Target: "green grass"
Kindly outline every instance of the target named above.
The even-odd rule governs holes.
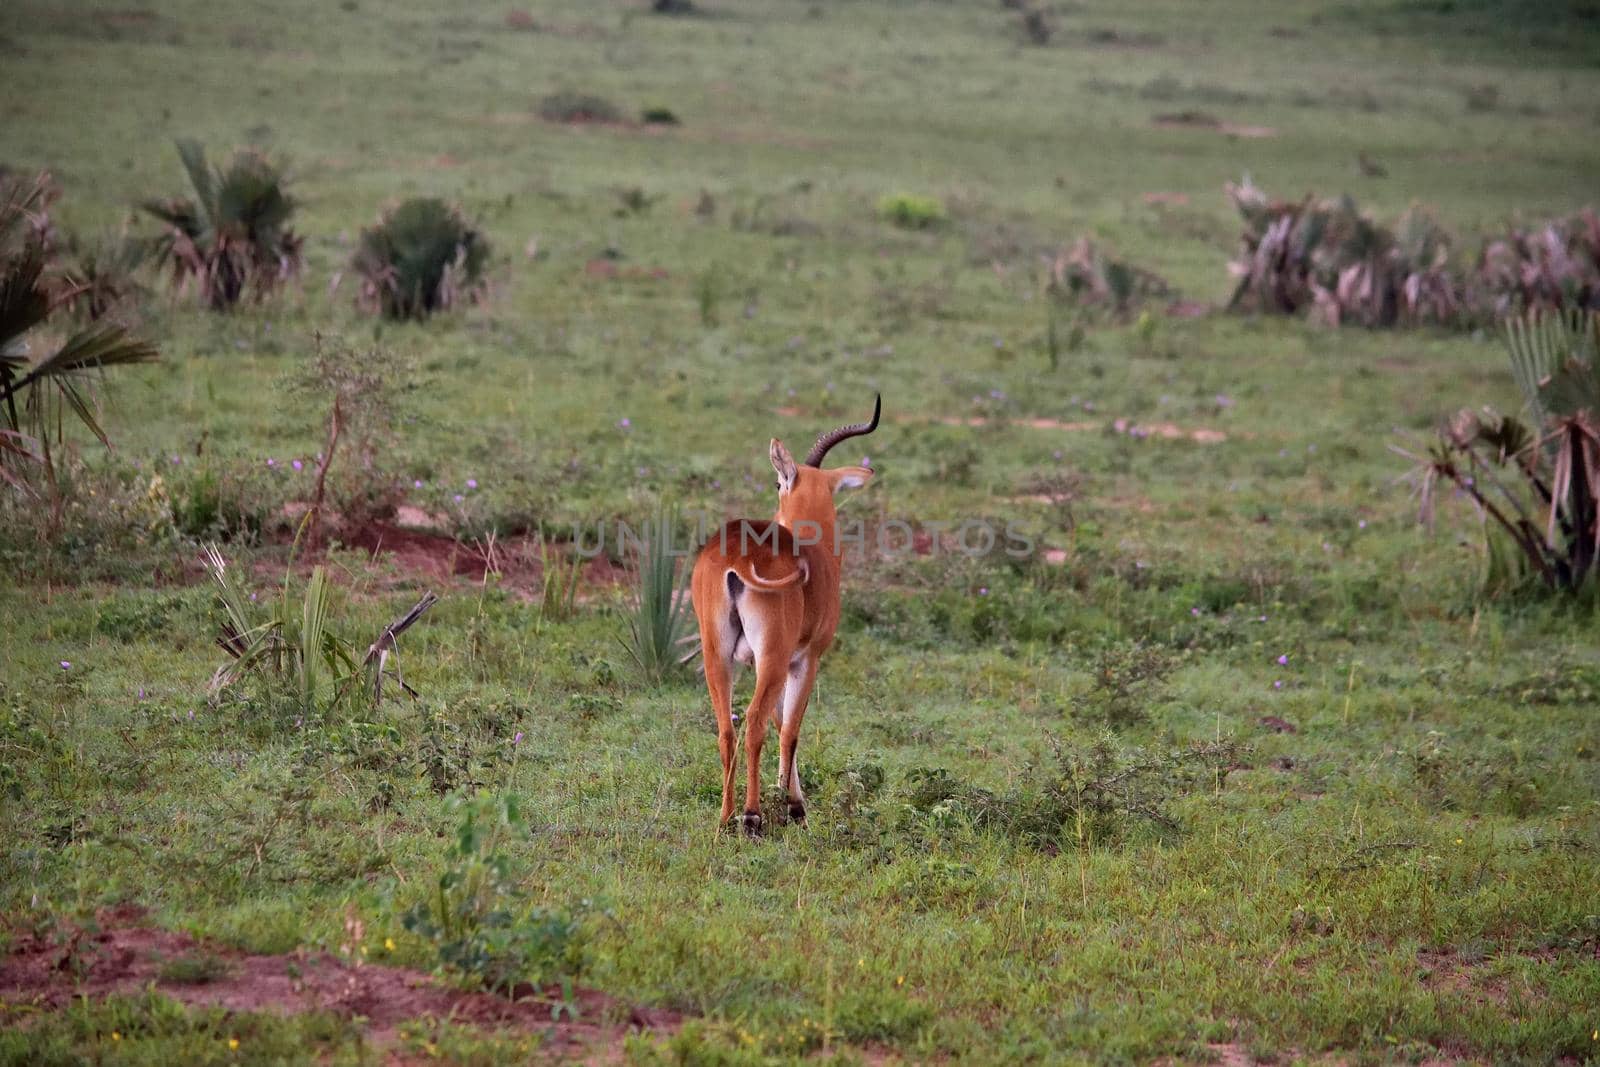
[[[589,985],[701,1017],[668,1048],[630,1045],[635,1062],[781,1061],[816,1049],[990,1063],[1207,1059],[1219,1042],[1265,1056],[1546,1062],[1596,1057],[1600,875],[1600,662],[1593,611],[1580,605],[1478,601],[1482,535],[1460,506],[1423,531],[1390,444],[1460,406],[1518,405],[1507,361],[1494,339],[1427,331],[1384,334],[1224,316],[1095,326],[1051,363],[1041,255],[1088,234],[1199,302],[1226,300],[1237,225],[1221,185],[1245,172],[1281,195],[1349,192],[1381,219],[1424,200],[1459,236],[1592,203],[1600,132],[1600,26],[1577,5],[1363,3],[1072,5],[1048,48],[1021,46],[1011,13],[991,3],[703,1],[704,17],[650,18],[641,3],[529,3],[534,31],[494,4],[168,2],[141,10],[19,0],[0,7],[3,163],[52,169],[65,189],[56,220],[86,232],[118,224],[138,199],[182,187],[172,139],[259,145],[289,165],[307,263],[300,289],[222,317],[160,295],[146,316],[165,361],[105,383],[113,457],[84,445],[62,539],[41,549],[26,505],[0,506],[0,909],[15,923],[131,899],[168,924],[264,952],[338,943],[349,904],[413,966],[435,959],[399,922],[445,863],[454,791],[515,792],[529,829],[506,844],[530,903],[587,915]],[[943,558],[856,561],[800,750],[811,822],[753,843],[715,833],[720,781],[708,700],[692,679],[641,686],[618,642],[629,609],[624,588],[585,588],[572,615],[538,610],[539,590],[457,584],[403,641],[405,675],[423,700],[388,702],[367,721],[285,718],[276,695],[247,686],[209,701],[216,615],[194,543],[224,520],[263,597],[282,576],[281,504],[307,498],[327,412],[283,387],[309,360],[316,330],[394,353],[409,406],[379,468],[466,538],[650,517],[662,497],[716,514],[771,514],[770,436],[799,447],[884,394],[885,426],[858,444],[879,473],[845,518],[1014,519],[1065,564]],[[966,790],[1024,805],[1044,787],[1054,742],[1081,749],[1111,729],[1122,747],[1157,753],[1219,738],[1246,746],[1237,767],[1170,793],[1176,833],[1133,818],[1047,844],[962,802],[916,806],[918,773],[942,768]],[[351,277],[328,289],[383,206],[413,195],[459,201],[495,247],[487,302],[419,324],[381,324],[356,312]],[[111,1016],[150,1019],[149,1063],[221,1055],[218,1017],[150,1003],[74,1010],[0,1039],[1,1059],[137,1058],[110,1046]],[[341,549],[327,559],[339,632],[376,634],[434,581]],[[247,1019],[261,1057],[361,1058],[344,1023]],[[605,96],[625,115],[670,106],[682,126],[556,125],[538,117],[539,100],[561,90]],[[939,199],[949,223],[913,233],[878,218],[879,199],[906,190]],[[1225,432],[1221,443],[1032,427],[1119,419]],[[1156,128],[1151,116],[1190,108],[1275,137]],[[1070,531],[1037,487],[1066,470],[1084,477]],[[1158,676],[1130,687],[1095,672],[1156,655]],[[515,1053],[456,1034],[462,1062]],[[619,188],[659,202],[619,216]],[[1390,176],[1361,177],[1361,151]]]

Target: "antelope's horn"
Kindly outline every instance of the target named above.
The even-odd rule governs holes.
[[[804,465],[818,468],[830,449],[848,438],[870,434],[878,427],[881,413],[881,393],[875,399],[874,412],[870,422],[842,426],[820,436],[804,460]]]

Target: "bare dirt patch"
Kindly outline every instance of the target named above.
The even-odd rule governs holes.
[[[232,1012],[291,1014],[321,1011],[360,1021],[369,1040],[380,1046],[395,1043],[402,1023],[430,1019],[541,1036],[541,1052],[551,1057],[592,1061],[614,1059],[628,1033],[671,1033],[683,1019],[669,1010],[631,1007],[597,991],[580,989],[564,1001],[558,988],[519,990],[515,998],[454,990],[415,970],[371,964],[357,965],[325,952],[303,950],[287,955],[252,955],[199,941],[187,935],[145,925],[142,909],[125,907],[101,915],[98,932],[75,930],[65,944],[23,933],[0,964],[0,1021],[19,1008],[56,1010],[82,995],[95,999],[139,993],[150,988],[192,1007],[219,1007]],[[175,982],[162,977],[166,964],[203,955],[221,961],[214,978],[203,982]],[[551,1010],[559,1005],[574,1007],[575,1018],[563,1009],[557,1021]]]

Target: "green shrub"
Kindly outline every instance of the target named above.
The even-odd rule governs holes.
[[[461,818],[433,893],[406,912],[401,921],[407,930],[433,944],[441,972],[469,987],[510,994],[524,984],[536,987],[557,979],[567,985],[585,969],[585,946],[582,925],[570,913],[529,905],[502,847],[506,835],[520,831],[522,822],[515,797],[485,796],[469,800],[457,797],[451,805]]]
[[[385,212],[376,225],[362,231],[351,268],[363,279],[356,303],[363,310],[394,320],[425,319],[437,311],[447,311],[464,302],[479,299],[484,291],[483,271],[489,252],[488,241],[456,208],[437,198],[412,198]]]
[[[302,240],[288,228],[295,204],[286,191],[286,181],[280,170],[257,152],[247,149],[238,150],[224,169],[208,165],[202,146],[191,140],[179,140],[176,145],[194,195],[146,200],[141,207],[168,227],[152,246],[158,261],[167,268],[181,291],[193,285],[202,303],[213,310],[229,310],[249,293],[262,300],[300,271]]]
[[[884,196],[878,201],[877,210],[880,219],[904,229],[925,230],[941,226],[949,220],[945,205],[935,197],[906,193],[896,193]]]

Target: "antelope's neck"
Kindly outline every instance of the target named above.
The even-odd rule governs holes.
[[[842,548],[836,537],[836,515],[816,516],[809,515],[787,516],[780,511],[773,519],[799,538],[804,537],[804,543],[812,543],[816,544],[837,560],[842,558]],[[797,524],[803,525],[803,529],[796,530]]]

